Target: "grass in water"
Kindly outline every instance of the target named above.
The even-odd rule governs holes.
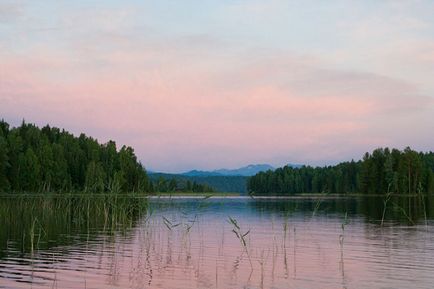
[[[342,248],[344,240],[345,226],[349,224],[348,218],[348,214],[346,211],[345,216],[343,222],[341,224],[342,233],[339,237],[339,241]]]
[[[425,226],[426,227],[428,226],[427,215],[426,207],[425,202],[425,197],[422,192],[422,187],[421,183],[419,183],[418,190],[418,195],[422,203],[424,216]]]
[[[390,201],[392,194],[392,192],[388,192],[385,199],[383,201],[383,206],[384,204],[383,210],[381,222],[381,226],[383,226],[385,217],[385,215],[387,208],[388,202]]]
[[[24,252],[33,253],[38,250],[47,248],[50,244],[49,240],[57,240],[61,236],[76,234],[80,236],[88,236],[92,230],[100,228],[107,234],[124,233],[133,226],[134,222],[147,212],[147,200],[143,199],[104,195],[82,196],[61,196],[51,195],[49,196],[22,196],[2,197],[0,204],[0,227],[4,229],[0,231],[0,248],[6,247],[9,240],[20,240],[19,248]],[[62,242],[70,242],[64,238],[60,238]]]
[[[246,239],[245,240],[246,236],[250,233],[250,230],[246,231],[248,232],[243,233],[240,226],[238,224],[237,220],[229,216],[228,218],[228,222],[233,225],[233,227],[232,231],[236,236],[239,240],[241,245],[248,257],[250,264],[253,270],[253,265],[251,259],[248,249]]]
[[[318,211],[320,207],[322,202],[323,202],[324,196],[328,195],[329,194],[325,191],[323,191],[320,195],[320,196],[316,201],[314,209],[312,213],[312,219],[315,216]]]
[[[392,203],[395,207],[399,209],[412,225],[415,225],[414,221],[412,219],[407,213],[404,208],[398,205],[397,203],[393,202]]]

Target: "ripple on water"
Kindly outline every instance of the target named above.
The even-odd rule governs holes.
[[[56,239],[52,239],[34,253],[22,253],[19,240],[10,240],[0,259],[0,288],[324,288],[431,288],[434,281],[434,225],[431,221],[426,225],[409,226],[400,222],[387,222],[383,227],[371,222],[360,213],[348,214],[348,223],[342,228],[345,213],[319,211],[315,213],[295,210],[287,214],[280,208],[273,210],[273,205],[238,198],[233,199],[197,201],[197,199],[168,200],[153,200],[154,213],[135,220],[131,227],[114,231],[98,227],[82,232],[57,235],[64,243],[56,244]],[[234,225],[228,222],[228,216],[235,218],[245,236],[246,248],[233,231]],[[164,217],[171,222],[165,224]]]

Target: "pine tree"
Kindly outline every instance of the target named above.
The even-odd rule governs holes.
[[[0,192],[10,191],[10,184],[7,175],[7,170],[10,166],[9,162],[8,149],[7,141],[3,135],[3,131],[4,130],[0,129]]]

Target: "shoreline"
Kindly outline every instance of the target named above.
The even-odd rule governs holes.
[[[132,198],[155,199],[206,199],[210,198],[215,199],[223,198],[240,199],[259,199],[257,200],[266,199],[324,199],[340,199],[344,198],[373,197],[373,198],[386,197],[386,194],[308,194],[286,195],[247,195],[238,193],[222,192],[214,193],[156,193],[152,194],[136,193],[114,194],[97,194],[75,193],[37,193],[33,194],[29,193],[0,193],[0,198],[15,198],[13,197],[32,198],[50,197],[59,198],[78,197],[101,198],[107,197],[120,198]],[[430,194],[416,194],[392,194],[393,197],[420,197],[421,195],[426,197],[433,196]]]

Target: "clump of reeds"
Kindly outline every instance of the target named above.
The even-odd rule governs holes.
[[[57,239],[57,235],[66,235],[77,232],[89,232],[94,228],[101,228],[105,233],[110,234],[131,228],[135,220],[139,220],[141,216],[147,212],[147,200],[120,196],[107,195],[89,196],[57,195],[48,195],[46,196],[15,196],[2,199],[0,203],[0,226],[3,230],[0,236],[0,240],[19,240],[22,252],[28,252],[32,253],[47,245],[47,240]],[[13,214],[17,218],[10,218]]]

